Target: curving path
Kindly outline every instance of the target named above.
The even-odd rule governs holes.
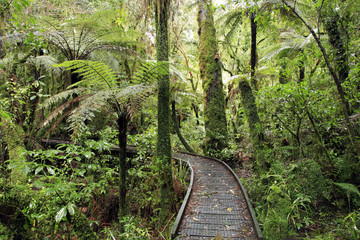
[[[192,176],[190,186],[187,193],[172,230],[172,239],[192,240],[201,239],[229,239],[233,240],[238,239],[250,240],[257,239],[262,239],[262,235],[245,190],[233,171],[225,164],[218,160],[186,153],[174,153],[173,158],[178,160],[187,161],[192,169]]]

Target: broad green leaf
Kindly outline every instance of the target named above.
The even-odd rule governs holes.
[[[47,167],[48,172],[52,175],[56,174],[55,173],[54,169],[48,166]]]
[[[44,166],[39,166],[35,171],[35,175],[36,175],[41,171],[43,170]]]
[[[8,114],[4,112],[0,112],[0,116],[8,119],[9,120],[11,120],[11,118]]]
[[[20,171],[26,175],[30,172],[30,167],[26,165],[20,170]]]
[[[67,208],[65,207],[64,207],[58,211],[55,217],[56,222],[60,222],[62,219],[62,218],[66,216],[67,212]]]
[[[75,213],[75,207],[77,207],[73,204],[71,203],[67,205],[67,209],[70,215],[74,215]]]

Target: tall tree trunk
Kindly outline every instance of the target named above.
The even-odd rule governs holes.
[[[257,60],[257,24],[255,20],[256,16],[256,15],[255,11],[253,14],[252,12],[250,16],[251,28],[251,57],[250,61],[251,65],[251,85],[253,90],[257,91],[257,80],[255,75]]]
[[[126,198],[127,188],[127,176],[128,166],[126,157],[127,135],[128,119],[128,115],[126,112],[122,112],[118,114],[117,124],[118,130],[119,152],[119,168],[120,172],[119,197],[119,215],[118,213],[120,224],[120,231],[122,232],[124,231],[124,227],[122,222],[121,221],[127,214]]]
[[[170,81],[168,73],[162,75],[158,80],[158,121],[157,156],[159,163],[161,182],[160,192],[161,196],[161,209],[160,224],[164,223],[173,205],[172,197],[174,192],[173,187],[171,162],[172,158],[170,138],[170,95],[169,91]],[[156,36],[156,41],[157,61],[159,64],[163,64],[163,68],[169,69],[169,63],[168,26],[169,10],[170,0],[157,0],[155,6]]]
[[[212,8],[211,1],[204,0],[200,0],[198,5],[199,47],[199,56],[200,74],[205,98],[204,103],[204,118],[206,139],[204,145],[204,152],[208,154],[212,151],[220,151],[227,146],[227,125],[225,111],[225,94],[223,88],[221,69],[221,65],[219,57]]]
[[[241,99],[244,110],[250,131],[251,142],[252,142],[255,151],[256,159],[257,166],[259,171],[265,171],[267,168],[266,164],[266,160],[263,156],[264,146],[263,142],[264,138],[262,127],[258,113],[254,95],[250,86],[249,82],[245,79],[241,79],[239,83],[239,87],[241,95]]]

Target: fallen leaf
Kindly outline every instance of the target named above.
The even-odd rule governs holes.
[[[198,221],[200,220],[194,217],[193,218],[194,221]]]
[[[234,195],[235,195],[235,192],[232,190],[229,191]]]
[[[233,208],[228,208],[227,211],[231,213],[232,209]]]

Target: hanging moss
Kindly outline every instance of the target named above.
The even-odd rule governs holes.
[[[221,65],[218,50],[211,1],[199,1],[198,21],[199,29],[199,59],[200,73],[204,94],[204,117],[206,140],[205,138],[204,150],[207,154],[211,150],[221,150],[227,146],[227,125],[225,111],[225,95],[223,89],[221,70]]]

